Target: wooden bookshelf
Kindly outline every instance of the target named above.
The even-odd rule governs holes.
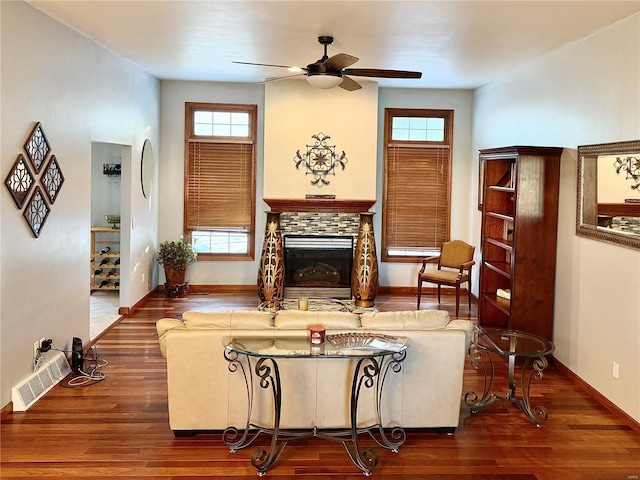
[[[503,148],[480,150],[480,158],[484,163],[483,206],[482,210],[480,284],[478,308],[478,325],[482,328],[495,328],[519,330],[539,335],[552,341],[553,327],[558,201],[561,148],[515,146]],[[511,293],[510,300],[496,296],[498,289],[508,289]]]

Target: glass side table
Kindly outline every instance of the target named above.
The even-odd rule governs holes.
[[[477,370],[482,368],[484,376],[484,388],[482,397],[478,400],[478,393],[471,391],[466,393],[464,399],[472,413],[476,413],[488,407],[498,400],[509,401],[517,405],[530,421],[540,427],[547,418],[547,412],[545,407],[539,406],[532,407],[530,401],[530,385],[532,378],[541,380],[548,363],[546,357],[554,351],[553,343],[541,337],[528,333],[510,330],[488,330],[475,332],[469,352],[472,368]],[[495,375],[494,363],[492,358],[493,354],[506,357],[508,361],[508,392],[503,396],[496,395],[491,392]],[[520,385],[522,392],[521,399],[517,395],[515,376],[515,365],[518,358],[524,359],[521,371]],[[482,351],[487,352],[490,365],[490,372],[488,372],[482,359]]]
[[[368,433],[377,444],[396,453],[407,438],[405,432],[401,427],[395,427],[388,433],[383,429],[380,411],[380,401],[385,378],[389,370],[396,373],[401,371],[401,364],[406,357],[406,349],[399,352],[375,348],[359,349],[346,349],[333,347],[328,341],[321,345],[314,345],[309,342],[309,337],[257,337],[229,336],[223,338],[224,354],[231,372],[239,371],[243,374],[247,390],[248,407],[246,425],[241,429],[231,425],[223,433],[223,440],[232,452],[250,446],[260,434],[271,434],[272,438],[268,450],[260,447],[253,453],[251,463],[262,477],[275,463],[287,444],[292,441],[315,437],[343,443],[352,462],[368,477],[379,462],[374,449],[361,450],[358,444],[358,434]],[[318,359],[335,358],[352,359],[357,361],[352,380],[350,403],[350,429],[323,431],[315,427],[309,430],[286,430],[279,428],[282,408],[281,382],[278,361],[304,361],[311,358]],[[261,389],[271,389],[274,401],[274,427],[253,424],[251,420],[254,386],[254,373]],[[363,387],[375,389],[376,407],[376,424],[364,427],[357,427],[357,415],[360,392]]]

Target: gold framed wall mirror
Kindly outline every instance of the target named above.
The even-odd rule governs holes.
[[[577,161],[577,198],[576,235],[629,248],[640,250],[640,140],[579,146]]]

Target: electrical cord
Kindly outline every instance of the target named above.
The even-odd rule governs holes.
[[[88,352],[94,353],[91,358],[92,363],[87,364],[87,372],[80,368],[80,374],[75,377],[68,380],[66,385],[73,387],[86,386],[91,385],[103,380],[106,378],[105,374],[101,371],[101,367],[108,365],[107,361],[101,358],[97,351],[97,348],[94,344]]]
[[[108,364],[108,361],[99,355],[96,345],[93,345],[86,353],[89,358],[88,362],[86,358],[82,366],[75,376],[68,379],[68,380],[61,382],[61,386],[69,388],[90,386],[103,380],[107,377],[100,369]],[[73,354],[73,352],[59,349],[52,345],[51,349],[66,354]]]

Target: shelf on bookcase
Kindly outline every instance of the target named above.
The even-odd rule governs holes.
[[[513,246],[513,242],[510,240],[506,240],[501,238],[487,237],[485,239],[486,243],[487,242],[509,251],[512,251]]]
[[[511,277],[511,266],[509,262],[503,261],[485,261],[483,264],[489,269],[499,274],[508,279],[512,278]]]
[[[508,221],[513,222],[514,217],[511,215],[501,213],[497,212],[490,211],[485,213],[485,215],[491,217],[499,219],[504,221]]]
[[[508,316],[510,313],[510,300],[499,297],[495,294],[490,294],[486,293],[482,295],[486,301],[493,305],[499,310]]]
[[[497,185],[492,185],[488,186],[488,190],[495,191],[504,192],[514,194],[516,190],[512,187],[508,187]]]

